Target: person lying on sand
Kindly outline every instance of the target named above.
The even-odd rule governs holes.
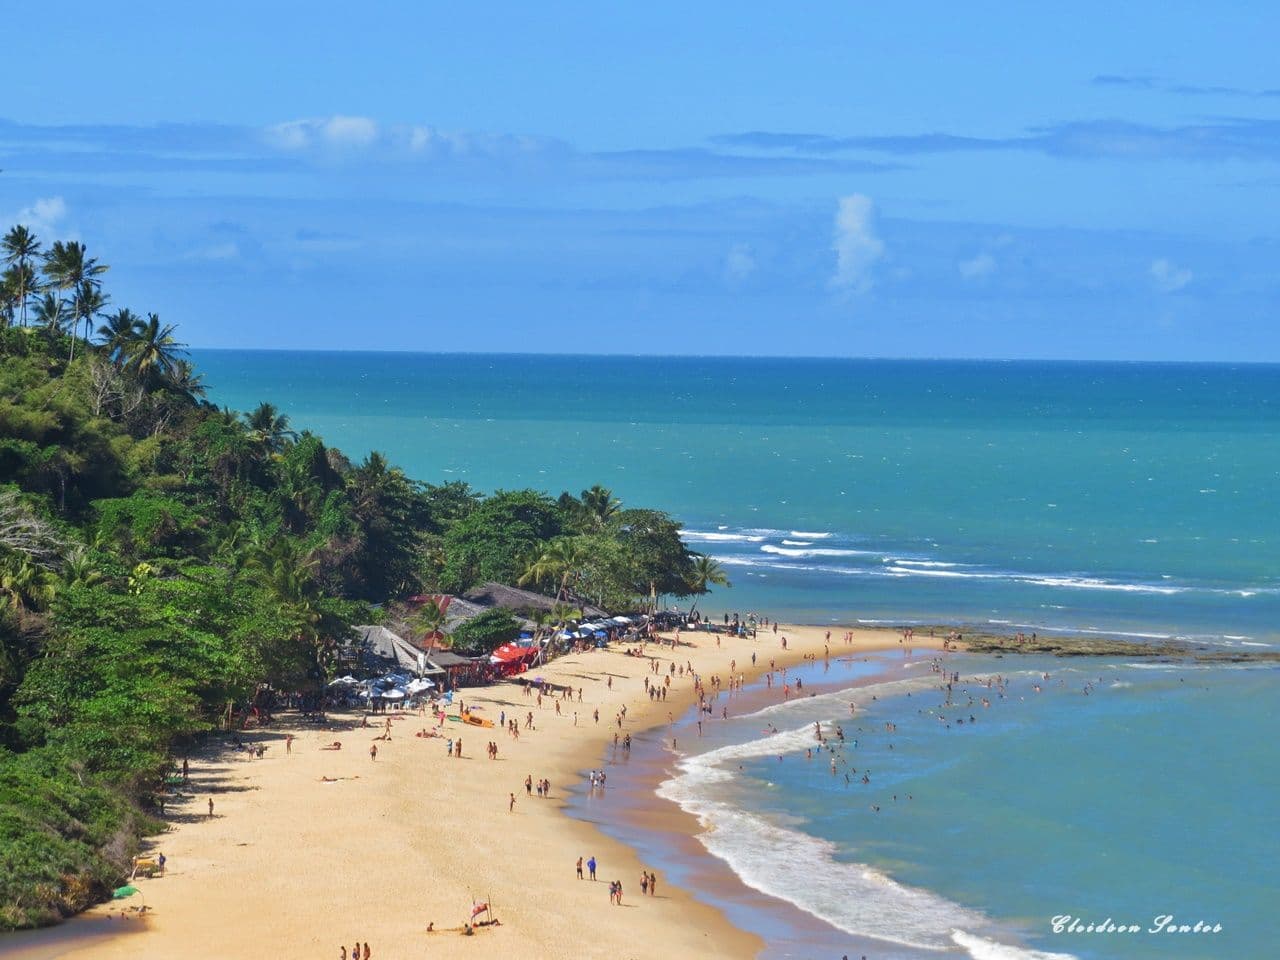
[[[340,741],[334,741],[332,744],[323,746],[319,749],[324,750],[339,750],[343,747]]]

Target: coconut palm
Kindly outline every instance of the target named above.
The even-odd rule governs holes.
[[[89,280],[85,280],[75,289],[75,295],[71,302],[73,351],[76,331],[80,322],[84,322],[84,339],[87,346],[89,342],[90,332],[94,318],[99,317],[111,298],[101,291],[100,285]]]
[[[580,499],[587,524],[594,531],[603,531],[616,519],[622,508],[621,501],[613,496],[612,491],[598,484],[582,492]]]
[[[86,341],[88,337],[88,323],[93,313],[87,311],[81,301],[87,294],[100,288],[99,276],[107,271],[108,267],[87,256],[85,244],[74,241],[56,241],[43,256],[43,268],[50,289],[57,292],[72,290],[71,312],[73,321],[86,320]],[[74,359],[76,332],[73,328],[69,361]]]
[[[704,594],[708,592],[711,585],[715,585],[727,587],[731,586],[727,576],[721,564],[712,558],[702,554],[696,554],[693,560],[689,578],[689,587],[691,592],[695,594]],[[695,612],[697,604],[696,598],[690,610],[690,617]]]
[[[263,402],[254,411],[244,416],[246,424],[253,439],[271,452],[280,452],[291,442],[297,439],[297,433],[291,429],[287,415],[281,414],[273,404]]]
[[[52,292],[45,292],[36,300],[33,318],[34,322],[45,327],[52,334],[61,333],[70,320],[71,315],[67,303]]]
[[[34,266],[34,261],[40,254],[40,245],[35,235],[26,226],[18,225],[11,228],[0,241],[0,249],[3,253],[4,263],[17,272],[13,275],[21,281],[17,291],[22,326],[26,326],[26,302],[37,288]]]
[[[192,364],[184,359],[176,359],[166,381],[166,386],[175,393],[193,403],[197,402],[205,396],[206,388],[201,374],[197,372]]]
[[[174,325],[162,325],[157,314],[149,313],[146,320],[137,327],[135,339],[128,351],[129,355],[126,367],[134,371],[142,379],[168,378],[172,375],[178,354],[185,347],[173,337]]]
[[[559,581],[556,596],[557,601],[567,598],[570,584],[576,580],[587,555],[581,540],[573,537],[558,537],[547,543],[540,554],[527,566],[525,572],[517,581],[518,585]]]
[[[429,599],[422,605],[413,618],[413,624],[424,633],[424,639],[431,640],[443,636],[443,631],[447,618],[446,612],[437,601]]]
[[[23,327],[26,321],[27,302],[33,290],[37,288],[38,282],[33,268],[28,264],[16,264],[9,267],[0,278],[0,311],[4,316],[7,324],[11,324],[20,317]]]
[[[106,322],[97,329],[97,334],[102,340],[101,351],[119,370],[128,358],[128,353],[138,339],[143,320],[127,308],[121,308],[105,318]]]

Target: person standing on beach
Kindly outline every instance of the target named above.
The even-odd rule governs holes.
[[[580,855],[576,862],[576,871],[577,879],[582,880],[584,876],[583,871],[583,859]]]
[[[214,802],[212,798],[208,798],[208,818],[213,818],[214,814]]]
[[[651,896],[656,895],[656,873],[650,871],[649,880],[649,892]]]
[[[587,860],[587,866],[590,880],[594,881],[597,879],[596,874],[597,864],[593,855]]]
[[[511,792],[509,802],[509,812],[513,812],[516,800],[514,792]]]
[[[372,761],[376,761],[377,753],[377,749],[376,744],[372,744],[370,748],[370,756]]]
[[[184,758],[182,764],[182,777],[184,782],[189,782],[189,762],[187,758]]]
[[[292,744],[295,738],[292,734],[286,735],[286,753],[291,755],[291,750]]]

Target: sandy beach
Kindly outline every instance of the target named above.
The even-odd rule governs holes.
[[[825,628],[785,627],[750,640],[684,631],[678,648],[647,646],[645,657],[629,656],[622,647],[564,656],[534,674],[574,689],[573,701],[545,696],[540,707],[516,682],[462,691],[454,701],[494,721],[533,714],[534,725],[516,740],[503,731],[446,722],[440,733],[464,740],[462,759],[446,756],[446,739],[414,736],[437,726],[435,718],[393,714],[391,740],[381,740],[383,717],[362,728],[359,715],[332,715],[328,727],[297,724],[286,714],[271,730],[243,737],[268,748],[260,761],[219,743],[191,762],[191,785],[168,811],[172,829],[149,844],[150,852],[167,855],[167,876],[136,881],[150,914],[141,933],[63,952],[80,960],[112,960],[141,954],[169,958],[338,958],[341,946],[367,942],[378,960],[417,957],[752,957],[763,944],[658,875],[657,896],[641,896],[639,879],[648,866],[637,853],[562,811],[563,799],[619,735],[664,724],[697,701],[691,673],[728,679],[731,660],[747,678],[826,652]],[[899,647],[900,634],[889,630],[857,629],[846,644],[844,628],[831,628],[831,657]],[[666,702],[652,702],[644,689],[653,658],[687,667],[674,678]],[[500,924],[462,934],[474,902],[489,901]],[[596,857],[598,882],[576,879],[575,861]],[[525,794],[525,777],[550,780],[550,799]],[[615,879],[623,883],[622,907],[611,904],[607,885]],[[927,637],[913,640],[917,649],[941,645]],[[499,745],[496,761],[485,755],[490,739]],[[90,911],[99,916],[119,908],[118,903]],[[341,751],[320,749],[337,739]],[[144,922],[120,919],[135,931]],[[296,737],[287,753],[286,734]]]

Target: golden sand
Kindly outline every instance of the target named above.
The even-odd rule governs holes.
[[[731,659],[749,680],[767,670],[770,658],[781,666],[824,654],[824,628],[787,627],[751,641],[685,631],[676,650],[648,645],[643,659],[617,648],[566,656],[532,673],[575,688],[573,702],[545,696],[540,708],[515,682],[461,691],[454,700],[495,721],[534,713],[534,728],[513,739],[505,731],[445,723],[440,733],[463,739],[463,759],[446,757],[446,739],[414,737],[415,731],[436,729],[435,719],[407,713],[393,719],[390,741],[379,740],[383,718],[361,729],[358,716],[332,715],[328,728],[280,722],[269,731],[244,736],[269,747],[261,761],[227,748],[192,759],[190,798],[167,809],[172,828],[148,847],[167,856],[167,876],[135,881],[150,912],[144,932],[70,952],[76,960],[272,958],[276,960],[338,960],[341,945],[368,942],[375,960],[435,957],[516,960],[520,958],[602,958],[753,957],[763,944],[658,875],[658,897],[640,895],[640,871],[652,868],[635,852],[561,810],[566,789],[601,761],[614,736],[669,722],[697,699],[690,675],[674,679],[667,702],[653,703],[644,692],[652,656],[727,678]],[[898,633],[857,629],[849,646],[843,628],[832,628],[831,656],[899,647]],[[500,923],[463,936],[461,929],[478,901],[489,901]],[[595,856],[598,882],[576,879],[575,860]],[[550,779],[550,800],[525,795],[524,780]],[[609,903],[608,881],[623,881],[623,907]],[[496,761],[485,756],[490,739],[500,747]],[[319,749],[335,739],[343,743],[340,752]],[[120,910],[118,903],[97,908],[97,914]],[[620,729],[615,720],[624,705],[628,711]],[[285,734],[297,737],[286,754]],[[925,637],[915,647],[936,646]]]

